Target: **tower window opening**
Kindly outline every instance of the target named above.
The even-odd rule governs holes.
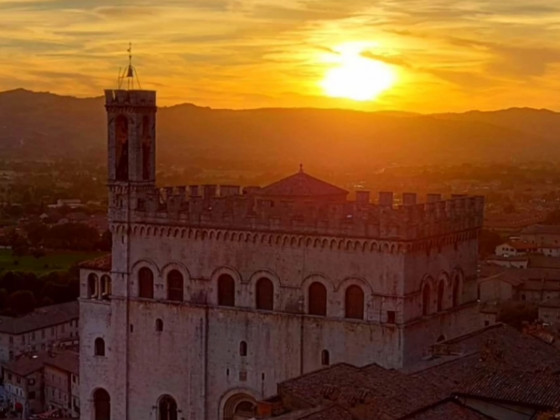
[[[126,181],[128,178],[128,121],[126,117],[120,114],[115,121],[115,166],[116,164],[115,173],[116,179],[119,181]]]
[[[247,356],[247,343],[245,341],[241,341],[240,344],[239,350],[240,354],[240,356]]]
[[[98,337],[98,338],[95,339],[94,346],[94,355],[97,356],[105,356],[105,343],[103,339]]]
[[[163,330],[163,322],[162,320],[158,318],[155,322],[155,326],[156,332],[162,332]]]
[[[328,350],[322,350],[321,355],[321,365],[324,366],[329,366],[330,364],[330,355]]]

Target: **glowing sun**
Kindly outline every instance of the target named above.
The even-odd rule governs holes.
[[[328,96],[335,97],[346,98],[358,101],[366,101],[375,99],[379,94],[388,89],[394,84],[395,78],[393,71],[389,66],[382,62],[366,58],[359,54],[361,52],[351,48],[349,51],[342,51],[338,60],[338,66],[328,70],[321,84],[325,92]]]

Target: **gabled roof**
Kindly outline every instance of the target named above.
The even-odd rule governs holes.
[[[0,316],[0,333],[16,334],[20,334],[69,322],[79,317],[79,308],[77,300],[65,303],[36,308],[34,311],[21,317],[16,317]]]
[[[348,191],[311,176],[300,170],[299,172],[264,187],[256,192],[257,195],[264,196],[277,197],[277,196],[298,198],[309,197],[321,198],[322,197],[333,197],[345,199]]]
[[[112,254],[107,254],[100,257],[82,262],[78,266],[81,268],[96,270],[105,271],[110,271],[112,267]]]

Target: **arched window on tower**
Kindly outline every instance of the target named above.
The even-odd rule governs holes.
[[[177,420],[177,403],[172,397],[168,395],[164,395],[159,399],[158,408],[158,420]]]
[[[88,276],[88,289],[87,293],[89,298],[97,298],[98,296],[98,278],[96,274],[92,273],[91,272]]]
[[[138,296],[144,298],[153,298],[154,278],[152,270],[146,267],[141,267],[138,273]]]
[[[218,305],[223,306],[235,306],[235,283],[233,278],[230,275],[224,274],[218,278]]]
[[[355,319],[364,319],[364,294],[362,290],[359,286],[355,285],[351,285],[346,289],[345,296],[345,317]]]
[[[262,278],[257,281],[256,286],[256,305],[257,309],[273,310],[274,294],[274,288],[273,284],[271,280],[267,278]]]
[[[324,366],[329,366],[330,364],[330,355],[328,351],[329,350],[322,350],[321,355],[321,365]]]
[[[173,301],[183,301],[183,275],[177,270],[171,270],[167,276],[167,299]]]
[[[105,356],[105,343],[103,339],[98,337],[98,338],[95,339],[94,346],[94,355],[97,356]]]
[[[239,350],[240,352],[240,356],[247,356],[247,343],[245,341],[241,341],[240,344]]]
[[[115,170],[116,180],[125,181],[128,179],[128,121],[125,115],[119,115],[115,121],[115,166]]]
[[[422,314],[427,316],[430,312],[430,305],[431,293],[430,286],[427,282],[423,287],[422,292]]]
[[[151,135],[150,118],[144,115],[142,125],[142,180],[149,180],[151,173],[151,158],[152,140]]]
[[[103,275],[101,278],[102,289],[102,293],[101,295],[102,299],[109,299],[109,298],[112,293],[112,286],[111,277],[108,275]]]
[[[444,308],[444,299],[445,285],[443,280],[440,280],[439,284],[438,285],[437,306],[437,311],[439,312],[443,310]]]
[[[308,313],[313,315],[317,315],[326,316],[327,310],[327,294],[326,289],[324,285],[318,282],[314,282],[309,286],[308,293]]]
[[[158,318],[155,322],[155,328],[156,332],[162,332],[163,330],[163,322],[162,320]]]
[[[97,389],[94,393],[93,397],[94,413],[94,420],[111,420],[110,397],[107,391],[103,389]]]

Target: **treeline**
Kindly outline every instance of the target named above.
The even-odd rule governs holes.
[[[18,233],[15,229],[9,232],[6,236],[6,245],[10,246],[15,256],[28,254],[32,254],[38,257],[42,255],[42,249],[59,249],[83,251],[110,251],[111,245],[111,233],[107,231],[100,235],[96,229],[85,224],[81,223],[71,223],[59,224],[50,226],[39,222],[26,224],[23,229],[23,233]]]
[[[12,316],[22,315],[32,311],[37,307],[60,303],[68,302],[77,299],[79,295],[79,271],[77,266],[74,266],[66,272],[53,272],[40,276],[33,273],[17,272],[8,271],[0,276],[0,314]]]

